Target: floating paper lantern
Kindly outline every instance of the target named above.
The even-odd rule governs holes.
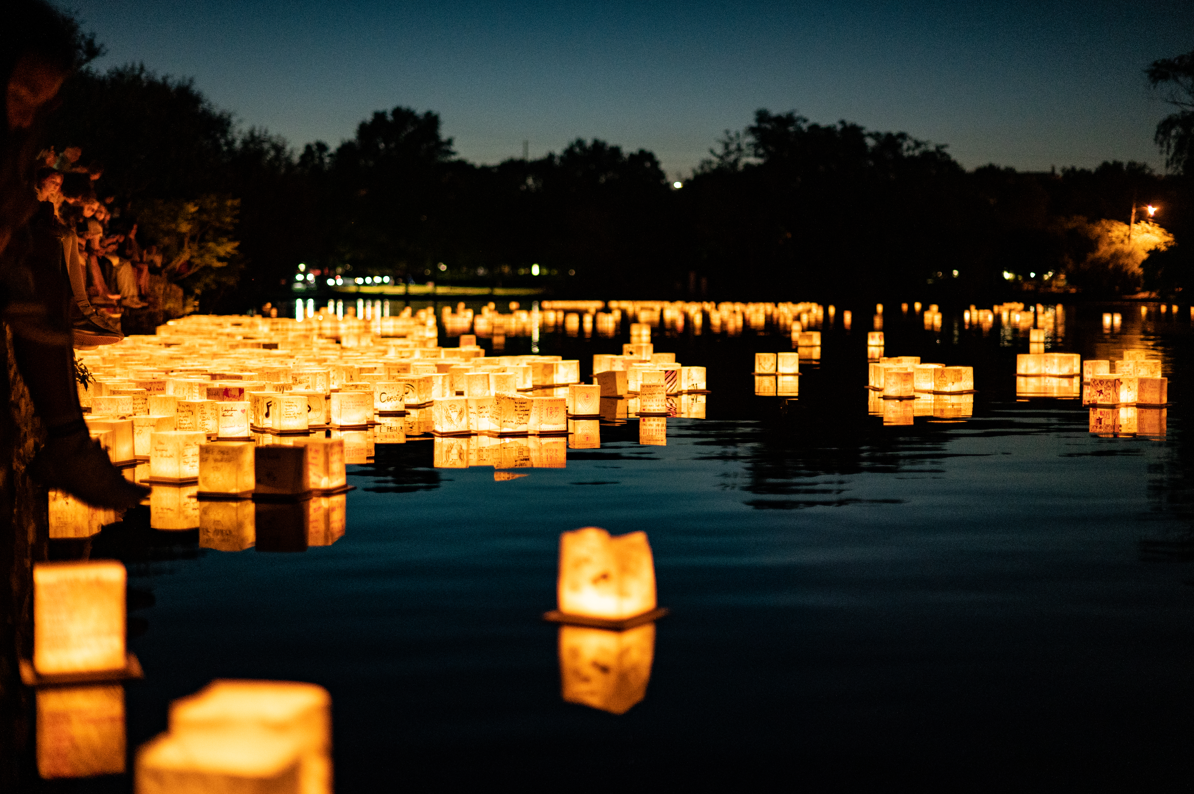
[[[1039,354],[1030,353],[1028,354],[1018,354],[1016,373],[1019,376],[1031,376],[1044,375],[1044,354]]]
[[[529,424],[532,402],[530,398],[505,395],[501,395],[495,398],[497,433],[502,434],[526,434],[529,430]]]
[[[36,730],[37,764],[39,775],[45,779],[83,778],[120,774],[125,771],[126,739],[124,687],[118,684],[45,687],[36,690]]]
[[[667,417],[657,417],[645,416],[639,419],[639,445],[666,446],[667,442]]]
[[[250,442],[208,442],[200,445],[199,491],[210,494],[239,495],[252,493],[255,489],[255,445]]]
[[[595,416],[600,414],[600,398],[602,393],[600,385],[589,385],[573,384],[568,387],[567,413],[572,416]]]
[[[272,429],[278,432],[307,432],[309,428],[307,423],[308,413],[308,406],[306,397],[300,394],[284,393],[277,396],[274,401],[274,423]]]
[[[1121,380],[1119,376],[1092,376],[1086,387],[1086,403],[1093,405],[1116,405],[1120,402],[1121,388]]]
[[[339,427],[365,426],[374,418],[373,395],[370,391],[343,391],[330,394],[330,403],[331,425]]]
[[[486,434],[497,433],[499,428],[496,417],[496,399],[492,397],[486,397],[466,398],[468,414],[468,427],[470,432],[476,434]]]
[[[173,701],[169,714],[169,734],[180,737],[208,737],[247,728],[257,729],[285,740],[297,747],[301,759],[298,791],[302,794],[330,794],[332,785],[330,696],[324,688],[309,683],[235,680],[216,680],[194,695]]]
[[[118,417],[128,417],[134,415],[132,396],[125,395],[123,396],[94,396],[91,400],[91,416]]]
[[[435,401],[432,407],[433,431],[436,435],[465,434],[470,433],[470,423],[469,402],[467,398],[460,397]]]
[[[64,492],[56,489],[50,489],[48,497],[48,531],[50,539],[74,539],[91,537],[99,533],[105,524],[113,522],[115,518],[111,511],[91,506]]]
[[[216,402],[218,423],[218,437],[224,439],[249,438],[250,433],[249,412],[249,402],[242,401],[238,402]]]
[[[1122,405],[1133,405],[1137,402],[1139,385],[1139,379],[1131,376],[1118,376],[1120,383],[1120,392],[1118,402]]]
[[[157,530],[168,531],[185,531],[197,529],[200,525],[200,507],[197,499],[198,485],[175,485],[155,484],[150,495],[150,527]]]
[[[1111,313],[1103,313],[1102,318],[1102,325],[1104,332],[1110,332],[1112,325],[1112,317]]]
[[[973,368],[964,366],[939,367],[933,370],[933,392],[947,394],[973,391],[974,386],[973,379]]]
[[[699,366],[685,366],[681,368],[680,383],[681,392],[691,392],[706,391],[707,387],[706,368]]]
[[[373,390],[374,408],[377,413],[385,413],[392,414],[404,412],[405,408],[405,384],[401,382],[385,381],[374,382]]]
[[[199,446],[208,439],[203,431],[158,431],[151,434],[150,478],[157,481],[180,482],[199,479]]]
[[[919,364],[913,368],[914,391],[919,392],[932,392],[934,389],[934,374],[935,370],[940,368],[944,365],[930,363],[928,364]]]
[[[138,749],[135,764],[135,789],[138,794],[178,794],[182,792],[219,792],[223,794],[255,794],[259,792],[277,792],[281,794],[300,794],[302,749],[292,737],[257,728],[240,728],[216,732],[161,734]]]
[[[1094,376],[1104,376],[1110,374],[1110,360],[1102,360],[1088,359],[1083,362],[1082,367],[1083,380],[1088,381]]]
[[[128,662],[125,644],[126,628],[126,571],[121,563],[113,561],[35,563],[33,567],[34,669],[43,676],[95,673],[125,669]]]
[[[467,374],[465,381],[465,396],[470,398],[481,397],[489,397],[493,396],[492,384],[488,373],[474,373]]]
[[[883,391],[884,398],[893,399],[911,398],[915,396],[914,385],[914,371],[906,369],[887,368],[884,374]]]
[[[255,493],[276,496],[301,496],[312,490],[309,448],[305,445],[297,446],[276,446],[258,447],[255,452]]]
[[[561,534],[560,545],[557,618],[565,620],[622,623],[651,616],[657,612],[655,576],[651,550],[645,533],[639,531],[612,538],[605,529],[589,527]]]
[[[203,501],[199,502],[199,547],[228,552],[238,552],[253,547],[256,539],[255,510],[254,503],[250,499]]]
[[[131,398],[132,408],[131,414],[135,416],[144,415],[148,414],[147,392],[145,389],[137,388],[117,388],[112,390],[108,393],[113,396],[127,396]]]
[[[867,333],[867,342],[868,346],[877,347],[883,347],[885,344],[883,331],[872,331]]]
[[[799,373],[799,354],[796,352],[782,352],[776,354],[775,371],[776,375],[790,375]]]
[[[600,389],[600,393],[602,397],[618,397],[628,393],[628,379],[627,372],[623,371],[608,371],[596,373],[595,380]]]
[[[178,398],[172,395],[164,395],[150,394],[147,398],[147,404],[148,414],[152,416],[172,416],[176,415]]]
[[[1073,353],[1052,353],[1043,354],[1041,358],[1042,374],[1063,377],[1078,376],[1081,372],[1081,358],[1079,354]]]
[[[640,387],[639,402],[637,413],[641,415],[666,415],[668,410],[665,387],[660,384],[646,384]]]
[[[799,347],[820,347],[821,343],[821,331],[803,331],[799,333],[797,341]]]
[[[567,397],[531,397],[531,409],[527,422],[527,432],[535,435],[558,433],[562,434],[567,432]]]
[[[1163,405],[1167,403],[1167,377],[1138,377],[1137,382],[1137,393],[1136,402],[1145,405]]]
[[[264,430],[272,430],[275,423],[276,407],[275,403],[281,392],[253,392],[249,393],[250,411],[249,415],[251,428]]]
[[[563,698],[565,702],[580,704],[615,714],[623,714],[645,697],[652,666],[655,637],[654,622],[624,631],[615,631],[583,626],[560,626],[558,646]]]
[[[776,374],[776,353],[755,353],[755,359],[754,370],[755,374]]]
[[[347,487],[344,445],[344,438],[330,438],[313,437],[294,440],[294,444],[307,446],[310,458],[308,463],[311,474],[310,484],[315,490],[325,491],[341,489]]]

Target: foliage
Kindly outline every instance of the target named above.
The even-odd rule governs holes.
[[[1178,109],[1160,121],[1156,127],[1155,141],[1165,154],[1167,166],[1174,172],[1190,174],[1194,167],[1194,50],[1188,53],[1172,58],[1154,61],[1146,70],[1147,81],[1154,89],[1161,88],[1166,102]]]
[[[221,280],[214,272],[228,267],[237,252],[240,243],[231,236],[236,226],[240,200],[224,194],[203,194],[193,200],[177,199],[148,199],[135,204],[135,215],[144,231],[146,241],[158,245],[163,257],[163,273],[172,281],[187,279],[193,295]],[[233,275],[233,271],[225,271],[225,277]]]
[[[1152,251],[1165,251],[1174,243],[1173,235],[1156,223],[1148,221],[1139,221],[1132,226],[1117,220],[1101,219],[1092,221],[1078,216],[1061,219],[1058,223],[1059,228],[1080,238],[1084,244],[1082,255],[1069,263],[1068,274],[1070,282],[1096,292],[1134,292],[1142,286],[1144,274],[1143,264]]]

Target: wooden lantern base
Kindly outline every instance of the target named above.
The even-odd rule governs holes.
[[[127,654],[125,667],[114,670],[61,674],[51,674],[45,675],[38,673],[29,659],[20,659],[19,666],[22,683],[29,687],[56,686],[114,682],[144,678],[144,672],[136,655],[131,652]]]
[[[609,619],[575,615],[563,613],[555,609],[544,614],[544,620],[549,622],[620,631],[628,629],[654,621],[666,616],[670,611],[666,608],[657,608],[650,611],[624,619]]]

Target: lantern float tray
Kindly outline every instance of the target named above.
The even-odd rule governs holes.
[[[249,499],[253,496],[254,492],[252,489],[237,493],[211,492],[200,491],[196,492],[195,497],[198,501],[239,501]]]
[[[291,494],[280,494],[260,493],[254,492],[251,497],[253,502],[258,503],[283,503],[304,502],[310,500],[319,493],[313,489],[307,491]]]
[[[661,607],[635,616],[619,620],[573,615],[554,610],[545,613],[543,617],[548,622],[614,630],[625,630],[657,620],[669,614],[669,609]]]
[[[178,479],[168,478],[145,477],[137,482],[142,484],[155,485],[178,486],[192,485],[197,484],[199,480],[198,476],[194,477]]]
[[[19,663],[20,675],[23,684],[30,687],[70,685],[144,679],[144,673],[137,656],[131,652],[127,654],[125,667],[119,669],[91,672],[49,675],[38,674],[30,659],[21,659]]]

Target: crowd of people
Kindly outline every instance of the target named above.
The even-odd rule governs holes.
[[[0,84],[4,91],[4,123],[0,125],[0,316],[11,335],[12,356],[46,438],[27,470],[46,487],[59,489],[95,506],[122,509],[137,505],[149,491],[125,479],[91,438],[79,404],[73,346],[120,340],[119,311],[141,304],[141,277],[151,258],[139,249],[133,226],[121,227],[104,202],[97,200],[94,185],[100,170],[79,168],[77,149],[58,155],[43,154],[42,125],[62,86],[79,63],[75,26],[44,0],[7,0],[0,4]],[[0,430],[10,444],[11,416]],[[6,472],[0,487],[12,487]],[[14,463],[5,459],[0,468],[9,469]]]
[[[77,343],[103,344],[121,339],[119,318],[123,310],[144,308],[151,268],[161,270],[161,255],[153,245],[144,250],[137,239],[137,224],[121,217],[111,195],[100,201],[95,187],[103,172],[100,164],[80,165],[82,151],[77,147],[69,147],[59,154],[52,149],[41,152],[36,177],[37,196],[44,206],[43,212],[60,226],[66,269],[75,303],[72,312],[72,327]]]

